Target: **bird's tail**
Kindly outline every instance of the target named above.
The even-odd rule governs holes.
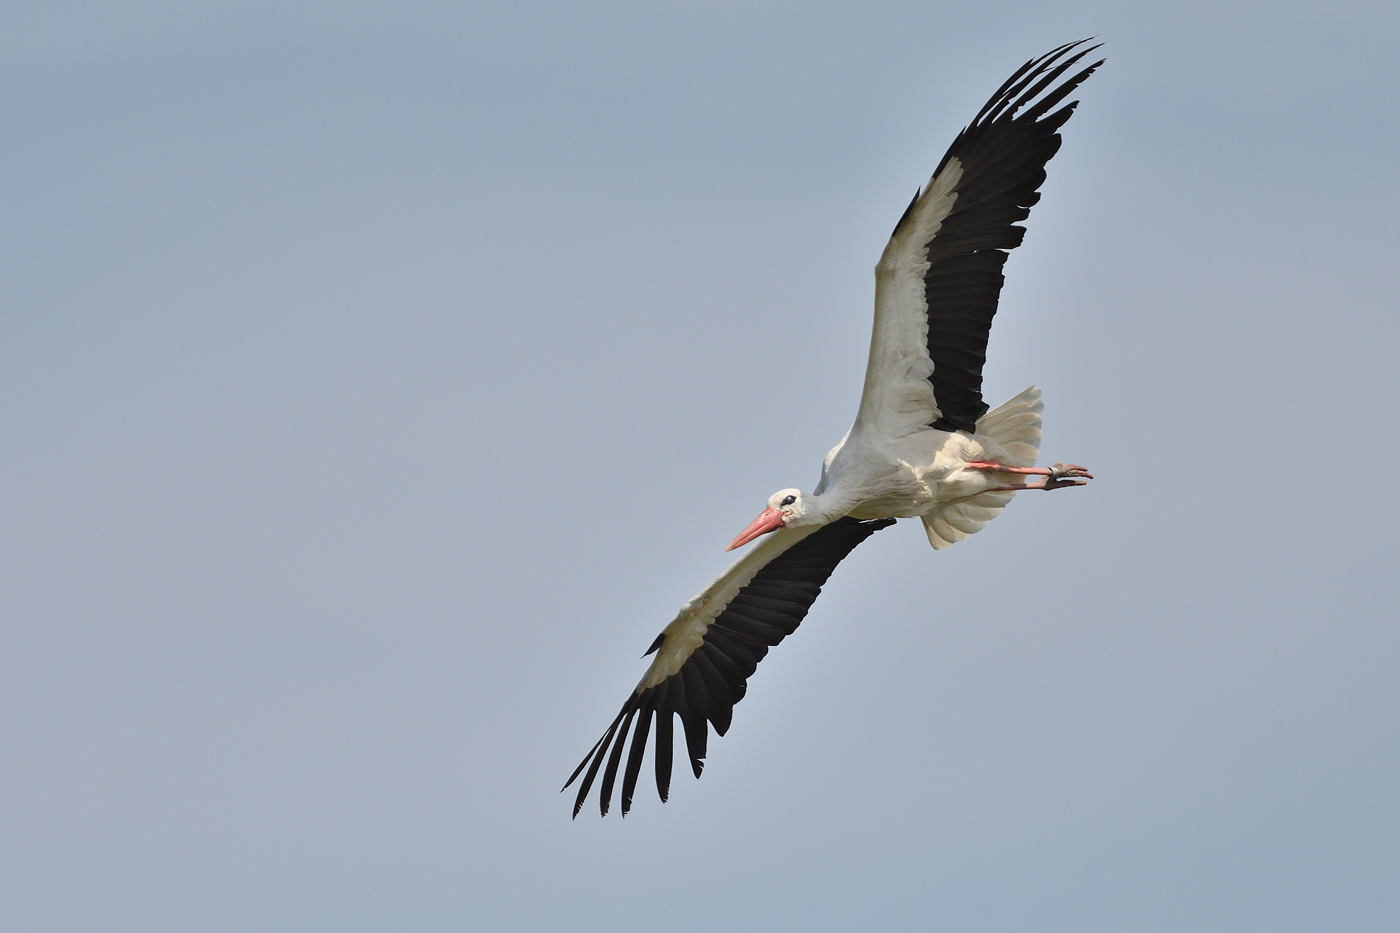
[[[999,461],[1009,466],[1034,467],[1042,434],[1043,404],[1039,387],[1033,385],[995,409],[986,413],[977,421],[975,434],[979,439],[986,438],[1000,448]]]
[[[1038,386],[1031,386],[995,409],[984,414],[977,422],[975,436],[987,443],[989,454],[1008,466],[1034,466],[1040,442],[1043,404]],[[931,546],[940,550],[977,532],[998,515],[1016,493],[1012,492],[986,492],[979,495],[942,506],[922,518]]]

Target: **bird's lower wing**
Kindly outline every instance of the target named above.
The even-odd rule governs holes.
[[[871,534],[895,522],[892,518],[866,521],[844,518],[813,531],[799,527],[775,532],[686,605],[650,648],[658,655],[607,731],[566,781],[566,789],[583,774],[573,811],[576,817],[601,770],[600,813],[608,814],[619,769],[623,772],[621,803],[623,816],[629,811],[653,722],[656,734],[654,759],[657,790],[663,802],[668,798],[672,765],[674,716],[680,717],[693,772],[698,778],[704,766],[709,722],[720,736],[728,730],[734,705],[744,697],[748,679],[769,650],[798,627],[837,564]]]

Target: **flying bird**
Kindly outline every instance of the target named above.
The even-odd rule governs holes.
[[[729,550],[763,540],[682,608],[643,654],[656,656],[612,723],[564,785],[566,789],[583,775],[572,813],[576,818],[600,772],[599,807],[607,815],[621,769],[621,810],[628,814],[652,729],[656,786],[663,803],[670,793],[675,716],[680,720],[693,773],[699,778],[706,758],[708,726],[723,736],[760,660],[799,625],[837,564],[869,536],[903,518],[921,518],[931,545],[938,550],[970,536],[996,517],[1018,491],[1082,486],[1093,476],[1080,465],[1036,466],[1043,406],[1035,385],[990,412],[981,395],[982,367],[1009,250],[1021,244],[1030,207],[1037,203],[1046,165],[1062,144],[1059,132],[1078,102],[1061,103],[1104,62],[1072,70],[1096,48],[1081,39],[1027,62],[1004,83],[957,138],[899,220],[877,265],[874,325],[863,391],[854,424],[823,462],[820,480],[811,494],[792,487],[772,494],[764,510],[728,545]]]

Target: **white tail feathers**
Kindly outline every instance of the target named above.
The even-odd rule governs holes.
[[[1029,467],[1034,465],[1040,443],[1043,406],[1038,386],[1031,386],[978,420],[974,437],[982,443],[990,457],[1009,466]],[[941,506],[922,518],[930,544],[940,550],[977,532],[998,515],[1014,496],[1015,492],[985,492],[978,495]]]
[[[1033,385],[995,409],[983,415],[976,424],[975,437],[989,447],[988,454],[998,454],[999,461],[1009,466],[1029,467],[1034,465],[1040,444],[1043,406],[1039,387]],[[985,444],[989,440],[993,446]]]

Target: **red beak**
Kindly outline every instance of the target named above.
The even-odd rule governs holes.
[[[781,512],[773,508],[769,507],[750,523],[727,547],[726,551],[738,548],[763,535],[783,527],[785,518]]]

